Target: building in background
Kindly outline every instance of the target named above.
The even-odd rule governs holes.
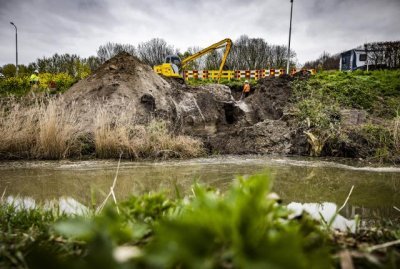
[[[390,69],[395,69],[400,68],[400,41],[393,42],[380,42],[368,43],[363,46],[340,53],[340,60],[339,69],[342,71],[352,71],[360,69],[363,70]]]
[[[341,71],[351,71],[359,69],[367,70],[367,57],[368,56],[366,51],[362,49],[351,49],[353,50],[346,51],[341,53],[340,62],[339,67]]]

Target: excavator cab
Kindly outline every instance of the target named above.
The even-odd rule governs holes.
[[[165,58],[165,62],[163,64],[159,65],[153,67],[154,71],[159,74],[166,77],[177,78],[175,79],[183,80],[182,75],[181,77],[180,70],[182,65],[181,63],[181,59],[176,55],[169,55]]]
[[[165,63],[170,64],[171,64],[172,70],[173,68],[174,73],[178,74],[181,72],[179,72],[181,68],[182,65],[181,60],[178,55],[167,55],[165,59]]]
[[[181,58],[180,60],[179,56],[175,55],[168,55],[167,57],[166,55],[165,62],[166,63],[171,63],[176,65],[179,66],[181,65]]]

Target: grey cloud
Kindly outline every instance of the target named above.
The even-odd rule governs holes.
[[[98,46],[108,41],[137,44],[155,37],[162,37],[169,43],[183,50],[190,46],[206,46],[225,37],[237,38],[243,34],[253,37],[261,37],[273,44],[287,44],[288,33],[290,0],[204,0],[200,1],[186,0],[118,0],[72,0],[68,1],[54,0],[0,0],[0,65],[14,61],[14,32],[8,21],[13,20],[19,26],[20,42],[20,63],[27,63],[45,55],[49,56],[55,53],[75,53],[85,57],[94,54]],[[400,0],[294,0],[293,35],[292,44],[300,62],[314,59],[324,51],[333,53],[359,45],[367,41],[392,40],[400,40]]]

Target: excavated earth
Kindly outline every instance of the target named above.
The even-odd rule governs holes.
[[[78,82],[63,95],[66,104],[77,107],[86,132],[90,132],[94,129],[95,112],[94,107],[106,106],[109,112],[131,117],[133,124],[145,124],[153,119],[161,119],[166,121],[171,131],[200,138],[210,152],[228,154],[263,153],[274,153],[278,154],[301,153],[308,146],[304,136],[300,139],[295,129],[291,128],[284,116],[288,100],[291,94],[290,83],[290,78],[276,78],[259,80],[257,85],[248,98],[240,100],[235,100],[229,87],[223,85],[213,84],[195,87],[181,84],[174,80],[161,77],[153,71],[151,67],[140,62],[137,58],[126,53],[122,53],[103,64],[97,71],[87,78]]]

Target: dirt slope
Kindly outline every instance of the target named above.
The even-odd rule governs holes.
[[[291,129],[281,118],[290,96],[290,80],[285,78],[261,80],[250,96],[240,101],[235,101],[231,94],[231,90],[226,86],[214,84],[196,87],[182,85],[171,79],[165,79],[155,73],[150,66],[143,64],[137,58],[126,53],[122,53],[103,64],[97,71],[87,78],[80,81],[64,94],[65,103],[78,108],[84,128],[89,132],[93,131],[94,126],[94,119],[99,108],[104,109],[109,113],[131,117],[131,124],[146,123],[155,118],[167,121],[171,130],[176,133],[183,133],[202,138],[210,151],[232,154],[245,153],[289,153],[291,146]]]

